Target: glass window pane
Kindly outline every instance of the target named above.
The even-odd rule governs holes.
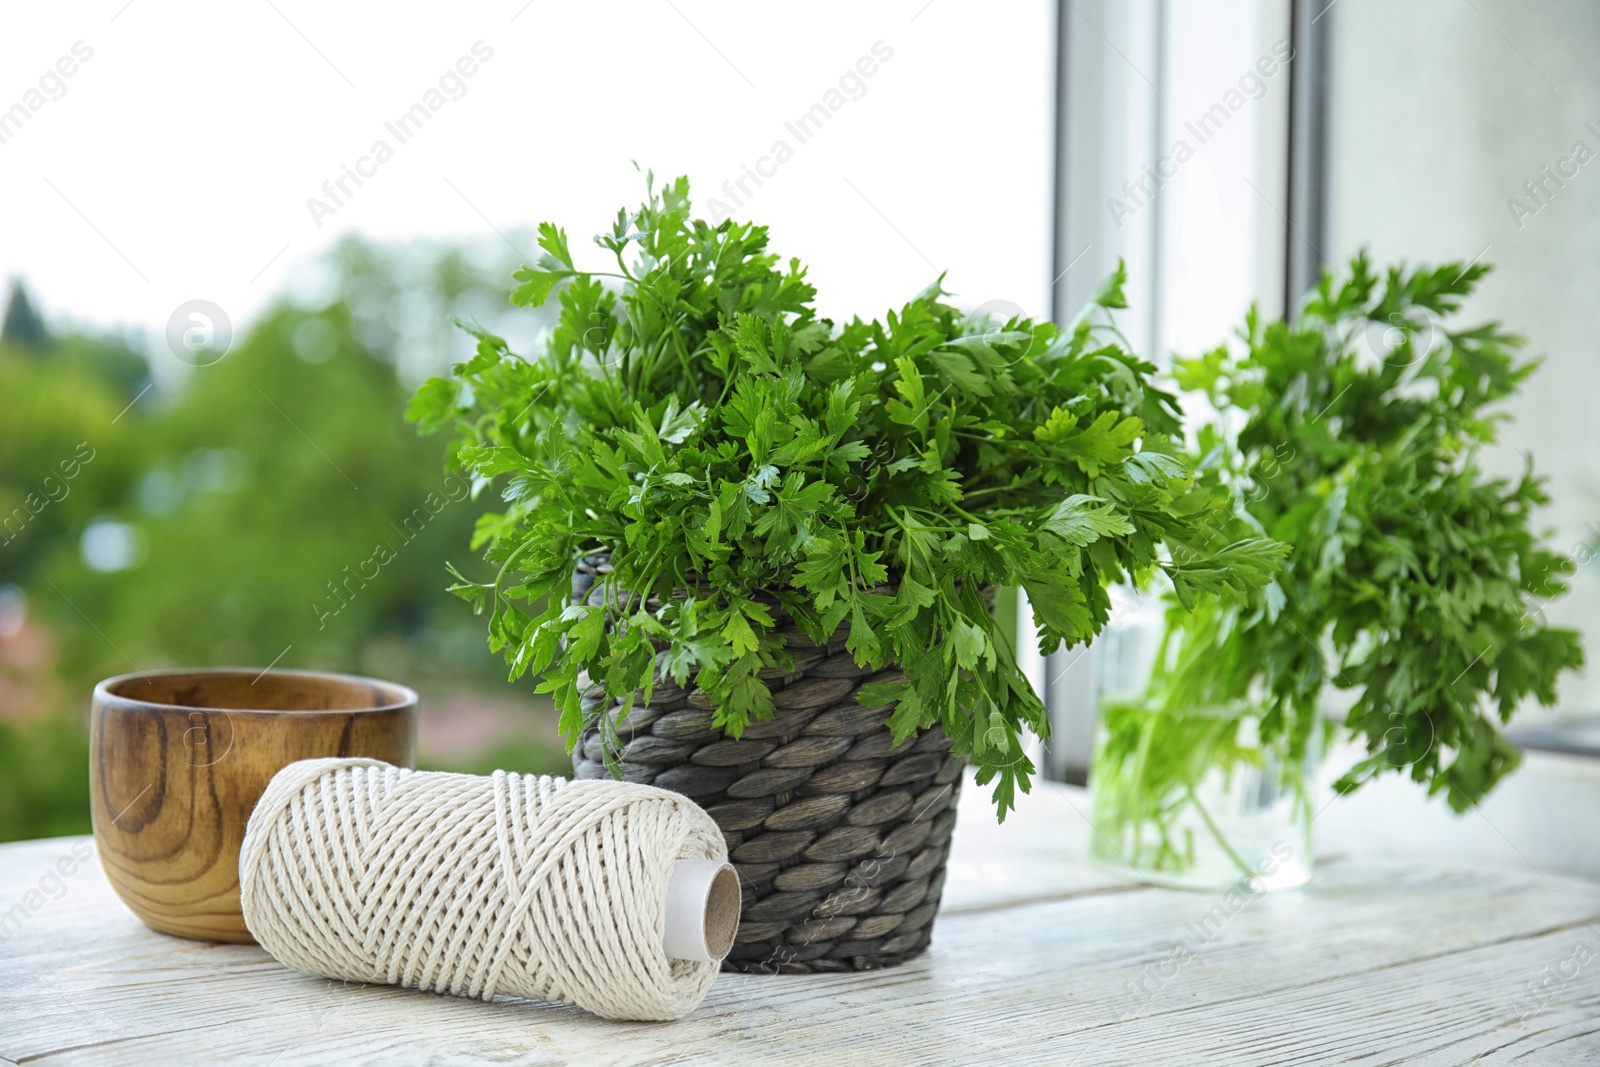
[[[1600,569],[1590,559],[1600,536],[1600,420],[1593,414],[1600,369],[1592,351],[1600,328],[1600,256],[1600,68],[1593,60],[1600,37],[1600,6],[1577,0],[1522,5],[1509,0],[1394,4],[1375,0],[1343,0],[1332,13],[1327,254],[1336,264],[1364,246],[1377,262],[1479,260],[1496,266],[1462,314],[1464,323],[1498,319],[1528,338],[1527,352],[1547,359],[1507,408],[1513,416],[1487,461],[1494,473],[1516,477],[1530,460],[1550,481],[1552,501],[1541,517],[1556,528],[1555,545],[1580,563],[1571,594],[1549,606],[1549,621],[1600,635]],[[1564,711],[1595,708],[1600,677],[1592,668],[1585,677],[1567,677],[1561,691]]]

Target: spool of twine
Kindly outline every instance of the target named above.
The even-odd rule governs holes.
[[[574,781],[497,772],[489,777],[405,770],[370,759],[315,759],[293,763],[275,775],[250,818],[240,857],[243,914],[252,936],[280,962],[309,974],[490,999],[496,994],[570,1003],[615,1020],[670,1020],[689,1014],[707,995],[738,920],[737,880],[679,860],[726,862],[724,838],[711,817],[685,797],[661,789],[614,781]],[[714,958],[694,960],[668,956],[669,889],[677,866],[696,869],[693,878],[707,895],[704,932]],[[682,913],[685,877],[674,891],[673,914]]]

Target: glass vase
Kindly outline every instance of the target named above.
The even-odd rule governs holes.
[[[1089,784],[1093,798],[1091,855],[1098,865],[1122,876],[1159,885],[1200,890],[1223,890],[1243,885],[1253,892],[1294,887],[1309,881],[1313,868],[1310,833],[1313,816],[1310,793],[1315,766],[1315,739],[1302,739],[1296,752],[1286,738],[1261,742],[1258,715],[1236,709],[1156,710],[1133,705],[1107,706],[1099,726]]]

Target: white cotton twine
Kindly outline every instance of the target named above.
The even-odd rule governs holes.
[[[406,770],[370,759],[312,759],[290,764],[273,778],[250,818],[241,852],[240,877],[244,918],[252,935],[274,957],[294,969],[335,979],[392,984],[488,1000],[498,994],[572,1003],[606,1018],[634,1020],[680,1019],[701,1003],[718,973],[718,963],[670,959],[662,947],[667,886],[676,859],[726,859],[726,845],[714,820],[688,798],[661,789],[609,780],[579,781],[496,772],[492,777]]]

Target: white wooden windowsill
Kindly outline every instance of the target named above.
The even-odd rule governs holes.
[[[1600,1064],[1600,882],[1541,873],[1525,863],[1488,866],[1439,859],[1366,857],[1358,848],[1324,859],[1310,887],[1258,898],[1231,912],[1221,897],[1127,885],[1098,872],[1085,861],[1087,799],[1081,790],[1041,783],[1003,827],[995,827],[986,794],[967,783],[945,897],[929,955],[896,969],[854,975],[721,976],[703,1007],[672,1025],[609,1023],[572,1008],[506,1000],[484,1003],[382,987],[351,986],[292,973],[255,947],[188,942],[147,931],[117,900],[93,860],[80,866],[54,900],[48,874],[81,838],[0,845],[0,917],[45,883],[43,903],[0,941],[0,1064],[252,1064],[281,1067],[303,1064],[736,1064],[748,1067],[800,1063],[877,1067],[911,1064],[1326,1064]]]

